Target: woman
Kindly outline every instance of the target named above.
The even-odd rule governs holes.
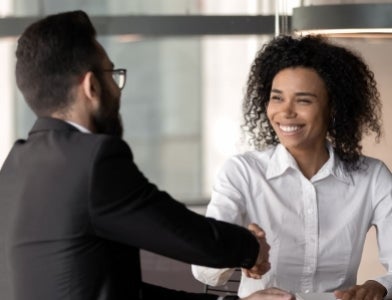
[[[256,151],[235,156],[226,162],[218,176],[207,211],[208,216],[245,226],[253,221],[265,230],[268,242],[271,247],[270,254],[271,270],[259,280],[242,277],[238,295],[244,296],[255,290],[271,286],[302,293],[313,292],[335,292],[335,297],[343,299],[382,299],[387,294],[392,296],[392,177],[390,171],[381,161],[361,155],[361,141],[364,134],[373,132],[378,140],[381,133],[380,115],[381,105],[373,74],[360,57],[348,49],[332,44],[321,36],[307,36],[298,38],[283,36],[274,39],[259,52],[251,68],[247,91],[243,106],[245,121],[244,126]],[[388,270],[388,274],[356,286],[356,276],[367,231],[373,225],[377,227],[380,259]],[[194,276],[201,281],[213,285],[223,284],[230,275],[231,270],[219,270],[193,266]]]

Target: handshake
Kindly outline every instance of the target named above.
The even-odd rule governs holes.
[[[256,224],[253,223],[248,226],[248,228],[255,236],[259,243],[259,253],[255,265],[250,269],[243,269],[243,273],[248,277],[255,279],[260,279],[262,275],[266,273],[270,270],[269,253],[270,247],[266,241],[265,232]]]

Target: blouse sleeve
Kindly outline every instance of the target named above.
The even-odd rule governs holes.
[[[381,264],[387,269],[387,274],[374,279],[386,287],[388,293],[385,299],[392,299],[392,240],[391,236],[392,232],[392,174],[384,164],[381,164],[381,166],[376,174],[374,178],[374,196],[373,203],[374,207],[373,224],[376,228],[377,232],[377,238],[379,250],[379,257]]]
[[[211,195],[211,200],[207,208],[206,216],[214,218],[218,220],[224,221],[242,226],[247,226],[249,222],[246,213],[246,209],[245,198],[243,194],[248,184],[246,167],[238,156],[235,156],[227,161],[223,166],[216,178]],[[230,278],[235,269],[223,269],[211,268],[194,265],[192,265],[192,273],[195,278],[201,282],[213,286],[217,286],[225,284]],[[234,239],[232,243],[237,243]]]

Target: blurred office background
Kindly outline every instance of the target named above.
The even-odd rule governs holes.
[[[9,0],[0,0],[0,106],[0,166],[16,138],[25,138],[35,119],[24,102],[16,87],[14,77],[14,53],[18,35],[24,27],[36,18],[63,11],[80,9],[84,10],[97,22],[98,38],[117,67],[126,68],[128,73],[126,86],[123,91],[121,108],[125,129],[124,139],[131,145],[137,163],[148,178],[196,211],[203,213],[208,201],[213,180],[222,163],[230,156],[246,149],[240,135],[241,103],[250,65],[258,49],[277,33],[289,33],[293,7],[330,4],[388,3],[392,1],[340,1],[222,0]],[[354,38],[336,38],[337,42],[351,47],[362,54],[375,73],[383,101],[384,129],[385,133],[380,144],[375,144],[370,137],[364,140],[364,153],[382,159],[392,170],[392,135],[391,131],[392,95],[390,80],[392,40],[388,38],[359,37]],[[193,280],[188,265],[143,252],[143,273],[145,280],[176,288],[202,292],[202,286]],[[374,230],[369,235],[358,280],[362,282],[366,278],[382,273],[383,269],[378,262]],[[0,211],[0,299],[9,299],[9,281],[4,275],[7,267],[3,248],[4,226],[1,220],[6,211]],[[159,30],[160,15],[173,26],[178,19],[178,26],[163,27]],[[219,17],[225,17],[228,26],[219,26]],[[208,15],[217,19],[202,19]],[[147,18],[139,21],[135,16]]]

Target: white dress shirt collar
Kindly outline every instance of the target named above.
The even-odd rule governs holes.
[[[66,122],[75,127],[80,131],[84,133],[93,133],[90,130],[85,127],[81,125],[71,121],[65,120]]]
[[[351,177],[349,173],[346,169],[343,162],[336,156],[330,143],[327,143],[326,146],[328,150],[329,154],[329,159],[311,179],[311,182],[315,182],[323,179],[331,175],[344,182],[348,184],[352,184],[353,182]],[[272,153],[270,160],[271,162],[268,166],[266,173],[266,178],[271,179],[275,177],[278,177],[284,173],[290,168],[301,172],[299,168],[297,163],[294,158],[282,144],[278,144],[275,149]]]

